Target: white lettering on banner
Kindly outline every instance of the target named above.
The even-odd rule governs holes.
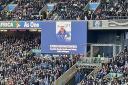
[[[13,23],[11,22],[6,22],[8,23],[4,22],[2,23],[0,23],[0,27],[13,27]]]
[[[65,53],[69,53],[69,51],[56,51],[59,53],[63,53],[61,52]]]
[[[24,27],[29,27],[29,23],[27,22],[25,22],[24,25]]]
[[[50,45],[50,50],[60,52],[65,52],[66,53],[70,51],[77,51],[77,45]]]
[[[24,27],[28,27],[27,28],[29,27],[34,28],[39,28],[39,23],[33,22],[25,22],[24,25]]]
[[[30,26],[33,27],[37,27],[38,28],[39,27],[39,23],[30,22]]]

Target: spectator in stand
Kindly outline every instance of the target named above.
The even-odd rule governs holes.
[[[8,85],[33,85],[31,84],[38,85],[50,85],[57,79],[66,71],[79,60],[79,56],[75,56],[72,58],[66,55],[64,55],[57,57],[51,57],[37,56],[31,53],[31,49],[40,49],[40,43],[39,34],[35,34],[30,32],[21,33],[17,33],[17,32],[15,33],[0,33],[0,45],[1,49],[0,54],[1,62],[3,62],[3,64],[1,64],[3,68],[0,72],[1,75],[4,82],[1,81],[1,83],[5,83]]]
[[[124,62],[128,60],[124,58],[128,55],[127,54],[128,52],[126,46],[125,49],[116,56],[114,60],[107,65],[103,65],[102,68],[97,74],[96,78],[90,77],[92,78],[86,78],[86,77],[83,79],[81,84],[84,85],[97,85],[95,84],[100,85],[98,84],[105,85],[126,85],[124,84],[128,83],[128,70],[127,63]],[[107,77],[105,76],[109,73],[114,73],[117,75],[115,76]],[[122,74],[123,75],[119,77],[118,74]],[[93,84],[91,83],[94,82]]]
[[[88,2],[88,0],[79,0],[81,1],[73,0],[66,0],[66,1],[62,3],[58,3],[55,7],[55,8],[52,12],[52,14],[58,13],[57,14],[60,18],[62,20],[72,20],[70,19],[75,20],[80,20],[85,19],[85,15],[84,10],[83,10],[86,5]]]
[[[127,7],[128,9],[128,4],[127,0],[117,0],[109,1],[111,0],[107,1],[109,0],[106,0],[102,1],[101,6],[99,6],[99,7],[94,14],[95,14],[96,17],[92,19],[99,19],[97,20],[101,19],[99,20],[108,19],[128,19],[127,15],[128,17],[128,12]],[[97,18],[98,17],[100,18]]]
[[[3,10],[0,13],[0,20],[45,20],[43,19],[50,20],[84,20],[98,20],[115,19],[128,19],[128,12],[127,7],[128,9],[128,4],[127,0],[102,0],[100,4],[96,10],[85,9],[88,3],[93,2],[99,2],[99,0],[60,0],[62,1],[54,0],[20,0],[14,0],[16,1],[10,0],[2,0],[0,6],[0,10]],[[49,3],[53,3],[56,2],[57,4],[51,12],[47,11],[41,11],[46,4]],[[11,12],[5,9],[4,9],[11,1],[14,4],[18,4],[18,6]]]

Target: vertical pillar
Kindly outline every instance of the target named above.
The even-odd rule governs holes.
[[[90,57],[93,57],[93,44],[91,44],[91,50]]]
[[[115,61],[116,53],[116,45],[113,44],[112,48],[113,46],[113,55]]]

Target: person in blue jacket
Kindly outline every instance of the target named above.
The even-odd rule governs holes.
[[[57,32],[57,37],[59,41],[69,41],[70,39],[69,40],[70,34],[71,33],[69,33],[65,30],[63,26],[61,26],[61,27],[58,33]]]

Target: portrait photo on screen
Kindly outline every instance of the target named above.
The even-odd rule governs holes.
[[[56,32],[57,40],[60,42],[70,42],[71,40],[71,22],[57,22],[56,25]]]

